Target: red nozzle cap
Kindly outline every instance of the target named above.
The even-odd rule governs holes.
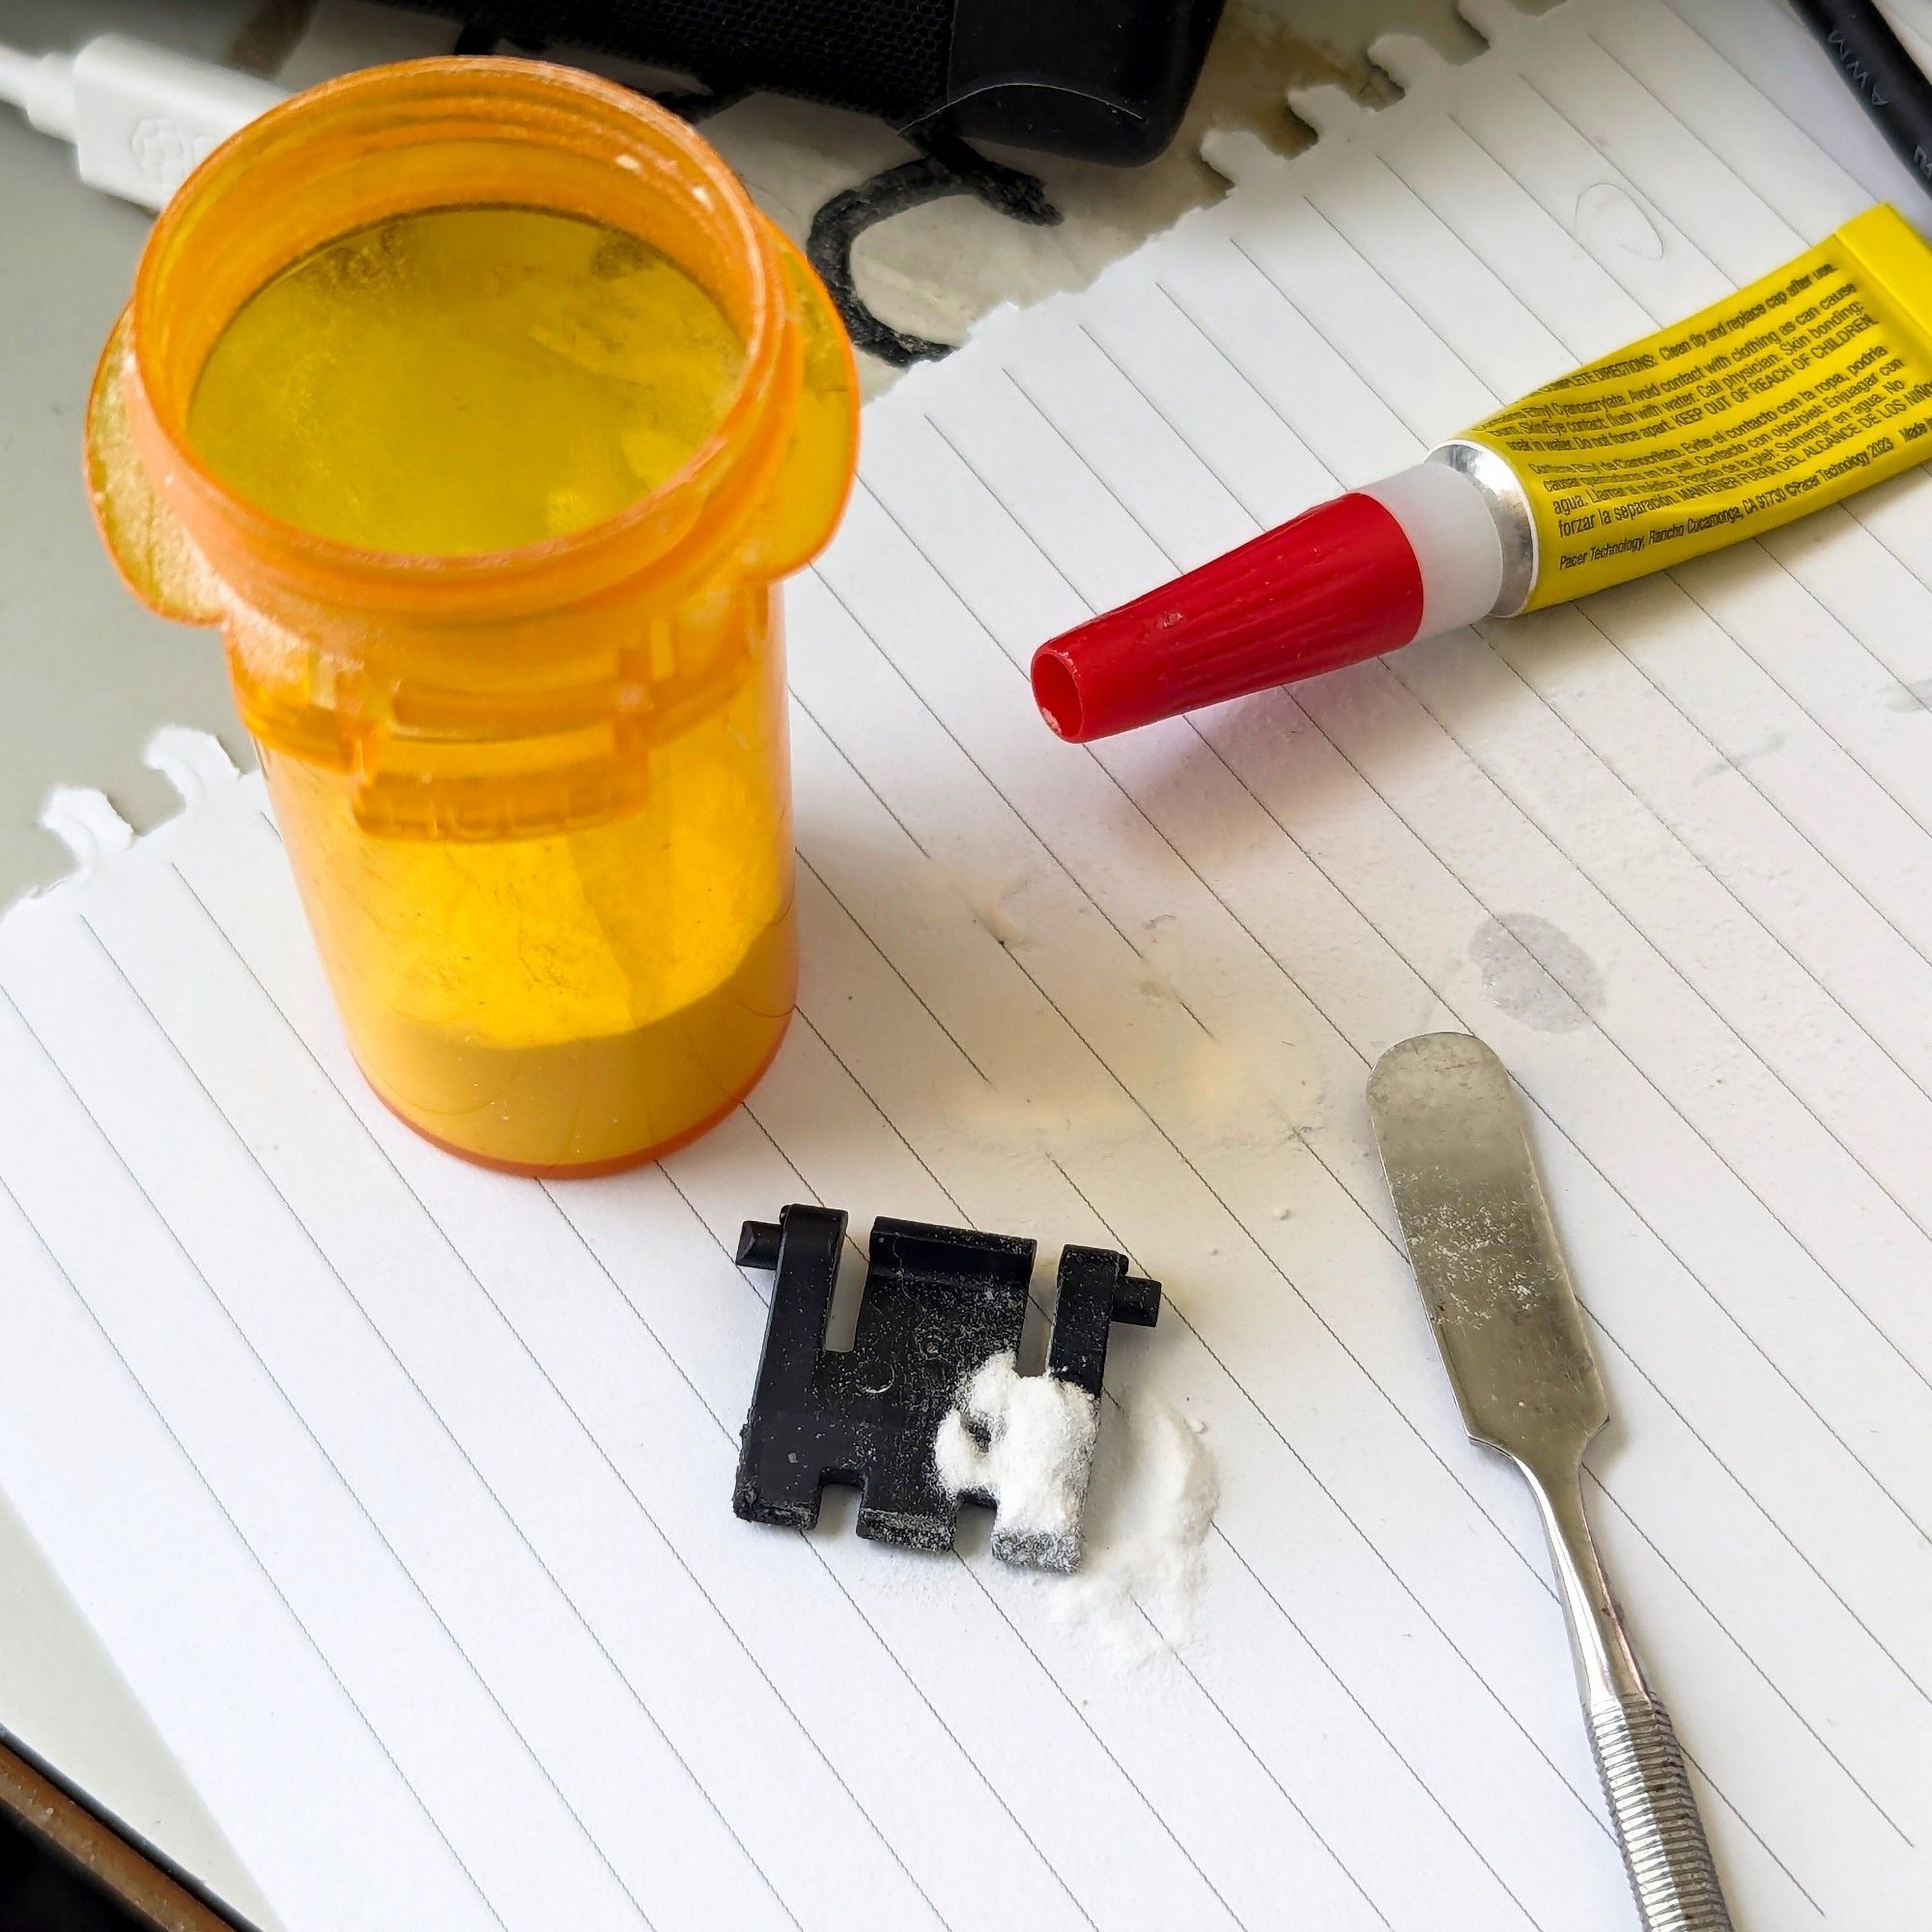
[[[1135,601],[1088,621],[1039,647],[1032,661],[1032,684],[1041,713],[1059,736],[1082,743],[1379,655],[1413,640],[1422,618],[1425,586],[1416,554],[1397,519],[1374,496],[1354,492],[1317,507]]]

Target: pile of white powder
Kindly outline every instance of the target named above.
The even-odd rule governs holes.
[[[995,1503],[994,1554],[1007,1562],[1065,1572],[1082,1560],[1081,1520],[1097,1434],[1097,1400],[1073,1384],[1049,1376],[1019,1377],[1012,1350],[989,1356],[961,1390],[960,1405],[944,1417],[935,1438],[935,1460],[942,1482],[954,1497],[966,1495]]]
[[[1095,1399],[1050,1376],[1021,1377],[1009,1350],[990,1357],[971,1378],[937,1432],[934,1460],[948,1492],[994,1503],[994,1552],[1005,1560],[1074,1574],[1054,1579],[1050,1604],[1057,1619],[1089,1627],[1108,1662],[1127,1667],[1188,1635],[1202,1571],[1201,1550],[1218,1501],[1218,1480],[1201,1430],[1164,1401],[1129,1398],[1109,1408],[1104,1430]]]

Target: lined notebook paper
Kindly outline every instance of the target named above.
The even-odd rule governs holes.
[[[864,476],[837,547],[789,595],[806,983],[786,1050],[745,1109],[662,1167],[575,1186],[508,1180],[445,1158],[390,1121],[357,1080],[331,1014],[260,789],[174,746],[193,808],[0,926],[0,1479],[290,1930],[1039,1927],[1621,1932],[1631,1924],[1527,1496],[1463,1440],[1376,1171],[1361,1100],[1369,1064],[1402,1036],[1455,1025],[1488,1038],[1518,1076],[1617,1417],[1592,1454],[1588,1500],[1639,1641],[1686,1738],[1741,1926],[1888,1932],[1921,1923],[1932,1858],[1932,483],[1918,475],[1664,578],[1092,749],[1048,742],[1022,674],[1037,639],[1419,452],[1524,388],[1762,272],[1864,206],[1885,170],[1828,73],[1816,142],[1744,76],[1778,9],[1576,0],[1536,20],[1472,5],[1493,47],[1454,73],[1398,46],[1411,94],[1378,116],[1339,115],[1300,161],[1231,146],[1235,192],[1071,298],[1007,318],[869,412]],[[841,1508],[812,1536],[740,1524],[728,1499],[767,1285],[728,1261],[738,1222],[795,1199],[1038,1236],[1122,1247],[1168,1287],[1160,1327],[1116,1335],[1109,1383],[1171,1401],[1207,1428],[1224,1484],[1195,1631],[1123,1679],[983,1542],[930,1559],[859,1543]]]

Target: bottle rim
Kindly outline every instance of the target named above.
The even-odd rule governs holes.
[[[319,604],[382,609],[432,622],[493,615],[592,596],[697,546],[710,555],[732,543],[784,452],[800,380],[800,353],[774,235],[720,155],[682,120],[611,80],[545,63],[489,56],[418,60],[361,71],[290,98],[230,137],[194,171],[156,221],[136,273],[122,378],[135,447],[155,485],[217,576],[250,602],[278,603],[277,591]],[[265,280],[326,241],[399,213],[480,203],[453,176],[443,183],[431,152],[437,144],[539,145],[601,181],[597,219],[635,233],[672,205],[713,253],[706,264],[673,259],[706,285],[726,276],[744,354],[737,383],[709,435],[674,472],[613,515],[578,529],[507,550],[423,555],[358,546],[291,524],[239,495],[198,456],[185,434],[193,384],[217,333]],[[247,218],[283,185],[300,195],[305,175],[326,202],[332,170],[359,164],[365,186],[372,154],[385,163],[394,183],[358,219],[325,224],[304,243],[271,251],[269,269],[237,282],[230,265]],[[538,188],[520,200],[498,193],[483,201],[588,213]],[[201,291],[213,284],[227,291],[211,308]]]

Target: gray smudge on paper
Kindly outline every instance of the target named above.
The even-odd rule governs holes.
[[[1664,241],[1654,219],[1624,185],[1605,180],[1585,189],[1577,199],[1573,227],[1581,243],[1602,262],[1621,254],[1655,262],[1664,258]]]
[[[1540,1032],[1566,1033],[1585,1028],[1604,1003],[1603,975],[1576,942],[1549,921],[1529,913],[1508,913],[1483,921],[1469,943],[1469,956],[1478,969],[1486,991],[1500,1009]]]
[[[1013,902],[1023,895],[1030,882],[1025,874],[935,865],[938,874],[967,906],[976,920],[1001,946],[1010,952],[1026,944],[1031,936],[1021,919],[1013,911]]]
[[[1706,777],[1721,777],[1734,772],[1742,772],[1746,767],[1771,755],[1783,748],[1785,741],[1783,733],[1772,732],[1756,744],[1720,757],[1704,769]]]

